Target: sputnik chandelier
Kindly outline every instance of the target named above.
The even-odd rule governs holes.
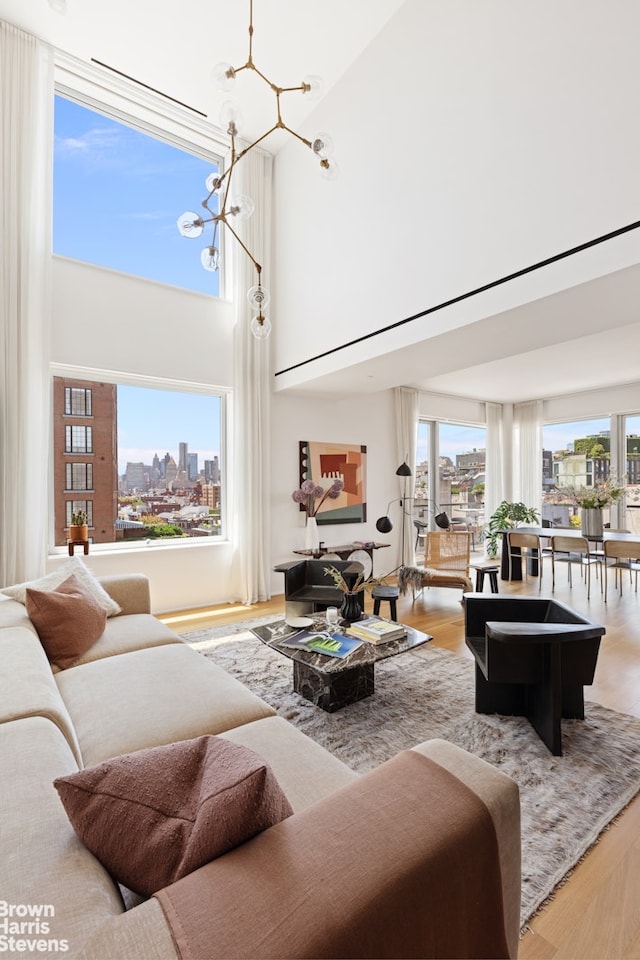
[[[205,182],[208,194],[201,204],[209,216],[187,211],[180,216],[177,222],[180,235],[192,239],[200,237],[209,223],[213,226],[211,241],[201,252],[201,261],[205,270],[218,271],[221,262],[219,239],[221,224],[226,227],[251,261],[256,272],[256,284],[248,290],[247,299],[252,308],[258,311],[251,321],[251,331],[257,339],[267,338],[271,329],[271,322],[263,313],[270,300],[270,294],[261,284],[262,265],[258,262],[236,231],[231,223],[248,219],[254,211],[254,201],[246,195],[234,195],[231,188],[233,174],[238,163],[255,147],[277,130],[285,130],[310,149],[319,160],[322,177],[331,180],[337,176],[337,166],[332,158],[333,144],[329,135],[320,133],[311,140],[306,139],[286,125],[281,115],[281,97],[284,93],[299,92],[315,100],[321,91],[322,81],[318,76],[306,76],[298,86],[280,87],[267,78],[256,66],[253,59],[253,0],[250,0],[248,60],[242,66],[234,67],[228,63],[219,63],[214,68],[213,75],[219,89],[226,92],[232,90],[237,75],[245,70],[252,70],[274,92],[276,103],[276,121],[272,127],[250,144],[237,152],[236,142],[241,124],[241,113],[235,102],[229,99],[222,105],[220,117],[221,125],[231,139],[230,163],[222,173],[210,173]],[[214,197],[218,199],[218,213],[213,211]]]

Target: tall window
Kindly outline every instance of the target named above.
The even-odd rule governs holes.
[[[479,528],[484,521],[484,498],[486,455],[486,431],[484,427],[446,423],[439,423],[438,429],[439,471],[438,494],[438,504],[440,508],[446,510],[452,519],[458,518],[466,522],[470,528]]]
[[[580,509],[575,503],[571,495],[571,488],[582,487],[588,488],[599,482],[608,480],[611,475],[611,424],[608,417],[588,420],[548,424],[543,427],[542,500],[542,520],[545,525],[561,527],[580,526]],[[610,523],[610,508],[604,510],[604,521]]]
[[[219,170],[216,158],[206,160],[58,95],[55,100],[54,195],[53,253],[157,281],[216,296],[220,294],[219,273],[202,269],[197,240],[191,243],[178,233],[176,222],[180,215],[207,195],[205,180],[209,174]]]
[[[94,544],[160,539],[183,540],[204,537],[219,537],[223,534],[222,448],[223,396],[54,377],[54,492],[56,545],[65,545],[71,513],[82,509],[88,514],[91,538]],[[78,491],[91,491],[91,499],[78,499]],[[86,410],[91,409],[91,425],[86,425]],[[84,403],[74,407],[73,399],[84,398]]]
[[[418,425],[416,457],[416,481],[414,507],[415,518],[431,522],[435,514],[442,511],[447,512],[450,518],[475,533],[479,531],[484,521],[484,495],[486,452],[486,431],[484,427],[428,421],[420,421]],[[433,430],[437,439],[439,461],[435,472],[430,473],[430,453]]]

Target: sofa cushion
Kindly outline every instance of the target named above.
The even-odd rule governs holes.
[[[139,614],[121,614],[116,617],[107,618],[105,630],[95,643],[78,659],[75,666],[101,659],[151,647],[169,644],[183,644],[182,640],[166,625],[150,614],[139,613]]]
[[[293,811],[267,763],[254,750],[211,736],[144,750],[114,759],[53,781],[77,834],[116,879],[138,893],[148,896],[246,841],[268,827],[288,817]]]
[[[121,608],[102,587],[98,580],[80,558],[71,557],[52,572],[34,581],[25,582],[2,589],[1,593],[23,604],[26,604],[26,591],[28,587],[38,590],[54,590],[70,576],[74,574],[92,594],[97,601],[103,606],[108,616],[119,614]]]
[[[275,710],[221,668],[180,642],[153,647],[74,666],[55,675],[55,679],[73,722],[85,766],[90,766],[119,755],[180,740],[192,739],[205,734],[216,734],[262,717],[275,715]]]
[[[59,952],[51,948],[45,954],[49,957],[79,957],[81,945],[100,923],[120,915],[124,909],[119,890],[103,866],[82,843],[70,824],[53,785],[54,779],[78,771],[78,766],[65,739],[53,723],[42,717],[29,717],[0,724],[0,756],[2,760],[2,775],[0,779],[0,826],[1,904],[25,904],[52,905],[40,915],[50,925],[48,934],[34,925],[24,939],[16,936],[13,949],[7,949],[10,937],[6,936],[1,954],[13,959],[43,956],[42,940],[55,939],[60,943]],[[18,939],[41,940],[40,948],[17,947]],[[0,923],[0,945],[4,932]]]
[[[31,626],[27,629],[22,627],[0,629],[0,726],[10,721],[28,717],[45,717],[62,732],[72,750],[77,762],[81,764],[81,753],[71,718],[54,678],[51,667],[39,638]]]
[[[226,740],[249,747],[263,757],[270,766],[293,808],[296,813],[355,780],[359,776],[344,763],[281,716],[271,716],[239,726],[218,735]]]
[[[37,590],[31,587],[26,587],[26,610],[36,629],[49,660],[62,669],[69,667],[87,651],[104,632],[107,616],[105,610],[75,575],[71,576],[52,591]]]

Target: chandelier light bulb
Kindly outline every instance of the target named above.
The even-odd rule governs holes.
[[[308,75],[303,78],[302,87],[302,91],[308,100],[315,101],[321,96],[324,88],[324,84],[322,78],[316,75]]]
[[[315,155],[319,157],[322,160],[329,159],[332,154],[333,154],[334,146],[332,137],[328,134],[324,133],[319,133],[312,139],[312,149]]]
[[[204,269],[211,272],[217,272],[220,265],[220,251],[214,246],[208,246],[203,249],[201,255],[201,263]]]
[[[210,173],[207,177],[205,181],[205,186],[209,194],[216,192],[220,187],[222,183],[221,174],[215,171]]]
[[[222,105],[220,112],[220,126],[231,136],[236,136],[242,126],[242,114],[237,104],[231,100],[227,100]]]
[[[222,91],[227,92],[233,88],[236,76],[236,73],[232,65],[226,62],[219,62],[213,69],[213,79],[218,89]]]
[[[187,238],[196,238],[202,235],[204,228],[204,223],[197,213],[191,211],[187,211],[178,218],[177,223],[178,229],[181,235]]]
[[[320,162],[321,176],[324,180],[331,181],[335,181],[339,175],[339,168],[335,160],[331,160],[325,159]]]
[[[260,313],[251,320],[250,327],[251,332],[256,339],[260,340],[269,338],[272,326],[271,321]]]
[[[234,216],[240,221],[247,220],[253,214],[255,207],[253,200],[249,196],[241,195],[231,200],[229,208],[229,213]]]
[[[257,309],[261,312],[263,308],[267,307],[270,301],[270,293],[259,284],[258,285],[251,287],[247,293],[247,298],[250,305],[253,309]]]

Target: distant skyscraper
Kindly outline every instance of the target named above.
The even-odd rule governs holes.
[[[198,453],[188,453],[187,456],[188,466],[187,473],[189,481],[196,481],[198,478]]]
[[[217,484],[220,482],[220,476],[219,459],[216,455],[213,459],[204,461],[204,476],[206,482]]]
[[[125,482],[126,488],[129,493],[137,492],[139,493],[145,491],[146,487],[144,464],[141,462],[128,462],[126,466],[125,475]]]
[[[186,473],[188,470],[188,443],[184,442],[179,442],[179,451],[178,470],[179,472],[183,471]]]

